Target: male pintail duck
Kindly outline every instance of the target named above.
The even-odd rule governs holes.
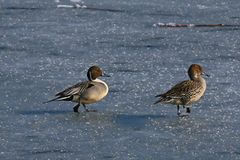
[[[203,70],[201,66],[197,64],[193,64],[189,67],[188,72],[188,74],[190,78],[190,80],[183,81],[177,84],[168,91],[166,93],[157,95],[156,97],[161,97],[153,104],[156,104],[160,102],[162,103],[171,104],[177,105],[177,114],[180,115],[181,115],[180,109],[180,105],[182,105],[184,109],[186,105],[190,105],[195,102],[199,100],[204,94],[206,89],[206,82],[204,78],[201,76],[204,75],[204,74]],[[190,106],[186,107],[186,113],[189,114],[190,112]],[[208,75],[205,74],[207,77]]]
[[[46,102],[46,103],[54,101],[70,101],[78,103],[74,108],[73,107],[74,112],[78,112],[79,106],[82,104],[86,112],[91,111],[86,108],[86,104],[89,104],[97,102],[104,98],[108,93],[109,89],[107,84],[103,81],[99,79],[98,78],[98,77],[103,76],[108,76],[103,74],[103,72],[101,68],[97,66],[93,66],[89,68],[87,73],[88,81],[81,82],[74,85],[56,94],[56,98],[53,99]]]

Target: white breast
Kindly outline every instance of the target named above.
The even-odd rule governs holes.
[[[103,84],[105,87],[105,89],[102,89],[102,95],[103,97],[102,98],[106,96],[109,90],[109,88],[107,84],[103,81],[99,79],[95,79],[94,82],[97,82]]]
[[[95,79],[94,81],[93,79],[94,85],[94,86],[87,89],[85,93],[82,95],[81,96],[81,97],[80,101],[85,104],[95,103],[95,102],[99,101],[105,97],[108,93],[109,89],[107,84],[103,81],[99,79]]]

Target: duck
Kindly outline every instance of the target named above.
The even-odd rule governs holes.
[[[79,112],[79,108],[81,104],[84,108],[86,112],[95,111],[97,110],[89,110],[85,105],[95,103],[101,100],[108,94],[109,88],[107,84],[107,83],[102,80],[99,79],[100,76],[109,77],[109,75],[103,73],[103,71],[100,67],[96,66],[92,66],[88,69],[87,74],[87,76],[88,80],[86,81],[80,82],[70,87],[65,89],[62,91],[55,94],[55,98],[52,99],[44,103],[48,103],[54,101],[69,101],[77,103],[73,108],[74,113],[75,112]]]
[[[185,109],[186,107],[186,115],[189,115],[191,111],[190,107],[192,106],[190,105],[200,100],[203,96],[206,90],[207,84],[206,86],[206,81],[203,77],[203,75],[210,76],[204,72],[202,66],[198,64],[193,64],[189,67],[188,71],[188,75],[190,79],[181,82],[172,87],[171,89],[166,92],[165,93],[156,95],[155,97],[159,98],[158,99],[154,104],[160,103],[160,102],[164,104],[170,104],[177,105],[177,115],[179,116],[181,115],[180,106],[181,104]]]

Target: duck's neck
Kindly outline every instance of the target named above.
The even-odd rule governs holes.
[[[107,90],[109,89],[107,84],[103,81],[97,78],[96,79],[91,81],[101,83],[106,86]]]
[[[204,78],[203,77],[199,77],[198,79],[197,77],[197,82],[198,80],[201,84],[201,85],[204,89],[205,92],[206,88],[206,82]]]
[[[97,78],[93,80],[90,81],[96,82],[105,83],[105,82]]]
[[[204,78],[202,77],[200,77],[199,80],[206,85],[206,82]]]

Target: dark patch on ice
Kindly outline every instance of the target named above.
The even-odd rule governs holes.
[[[115,156],[110,155],[106,155],[102,157],[105,159],[113,159]]]
[[[88,10],[98,11],[102,11],[113,12],[126,12],[123,10],[114,9],[104,8],[100,8],[90,7],[85,8]]]
[[[172,17],[183,17],[183,15],[174,13],[169,13],[161,11],[157,11],[157,12],[147,14],[147,15],[152,16],[159,16]]]
[[[235,154],[240,155],[240,152],[234,151],[236,152],[232,152]]]
[[[153,37],[143,38],[138,41],[144,41],[144,42],[148,41],[157,40],[162,40],[166,38],[167,37],[158,36],[160,37]]]
[[[26,138],[31,139],[37,138],[36,139],[40,136],[32,135],[27,135],[29,136],[26,136]]]
[[[223,151],[221,152],[217,152],[220,154],[224,155],[231,154],[240,155],[240,152],[235,151],[231,152]]]
[[[30,153],[35,154],[41,154],[54,153],[73,153],[70,151],[59,149],[54,149],[52,150],[45,150],[33,151]]]
[[[144,45],[119,45],[119,47],[130,48],[138,49],[145,48],[155,48],[160,49],[158,48],[163,48],[163,45],[157,45],[148,44]]]
[[[54,115],[63,114],[71,112],[71,110],[37,110],[33,111],[19,111],[18,113],[22,115],[40,115],[49,114]]]
[[[223,28],[225,27],[217,28],[218,27],[215,28],[202,30],[198,32],[217,32],[222,31],[220,32],[227,31],[239,31],[240,29],[240,27],[227,27]]]
[[[11,29],[16,29],[20,27],[16,25],[12,26],[14,25],[4,25],[0,24],[0,29],[8,30]]]
[[[66,8],[63,4],[63,6],[57,8],[68,9],[83,9],[92,11],[96,11],[111,12],[125,12],[125,10],[115,9],[107,8],[103,8],[91,7],[83,5],[84,6],[79,5],[79,7],[76,5],[66,5]]]
[[[113,42],[111,41],[98,41],[97,43],[104,44],[108,44]]]
[[[217,83],[225,86],[229,86],[233,83],[227,82],[221,82]],[[217,89],[216,87],[215,91]],[[213,89],[214,91],[214,88]]]
[[[15,48],[8,46],[0,46],[0,51],[17,51],[21,52],[22,51],[26,51],[26,49],[24,48]]]
[[[240,17],[234,16],[232,17],[229,18],[231,19],[240,19]]]
[[[235,59],[235,57],[233,56],[221,55],[213,59],[227,60],[231,59]]]
[[[6,51],[4,50],[10,50],[11,48],[7,46],[0,46],[0,50]]]
[[[7,7],[4,9],[13,10],[39,10],[43,8],[31,7]]]

